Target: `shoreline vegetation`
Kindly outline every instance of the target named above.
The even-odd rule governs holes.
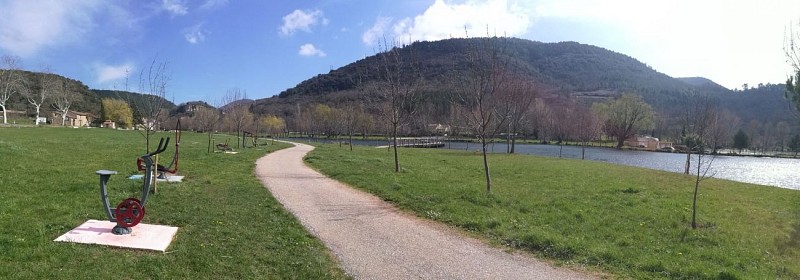
[[[488,195],[482,185],[481,155],[475,152],[431,149],[400,149],[402,172],[394,173],[392,157],[386,150],[355,146],[353,151],[333,145],[319,145],[305,159],[308,164],[333,178],[374,194],[415,215],[450,225],[498,246],[525,251],[562,265],[613,274],[625,278],[704,279],[749,279],[800,278],[800,208],[800,195],[798,191],[711,178],[703,182],[698,197],[698,230],[690,226],[693,177],[667,172],[598,162],[509,154],[490,154],[495,188]]]
[[[282,143],[235,150],[237,154],[207,153],[206,134],[184,133],[181,140],[179,175],[185,176],[184,182],[175,184],[158,183],[158,193],[150,196],[143,223],[167,225],[180,227],[166,253],[51,241],[89,219],[106,220],[98,194],[99,188],[96,170],[107,169],[119,171],[108,183],[110,200],[114,205],[128,196],[138,196],[142,183],[125,179],[136,172],[136,157],[144,154],[144,139],[138,132],[106,129],[76,129],[56,127],[26,128],[0,128],[0,224],[0,278],[17,279],[50,279],[120,278],[186,279],[193,278],[344,279],[348,278],[323,244],[304,229],[300,223],[274,199],[254,175],[255,161],[267,153],[290,146]],[[157,132],[153,139],[173,136],[172,132]],[[161,159],[171,159],[174,151],[170,146]]]

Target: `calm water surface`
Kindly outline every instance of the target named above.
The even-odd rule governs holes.
[[[796,159],[772,158],[716,156],[713,161],[709,174],[714,174],[713,177],[743,182],[773,186],[800,190],[800,160]],[[586,160],[591,160],[674,172],[683,173],[686,158],[685,154],[620,150],[604,148],[596,148],[586,147]],[[559,145],[538,145],[516,144],[515,153],[555,157],[559,156]],[[581,148],[573,146],[563,146],[562,157],[569,158],[581,158]],[[476,144],[456,143],[451,143],[443,148],[479,150],[480,146]],[[504,144],[496,143],[492,151],[498,153],[504,153],[508,146]],[[696,159],[693,155],[692,165],[695,169]],[[488,148],[492,150],[491,143]],[[703,160],[712,158],[708,156]]]
[[[708,174],[714,174],[713,177],[743,182],[794,189],[800,190],[800,159],[716,156]],[[621,150],[587,147],[585,156],[587,160],[599,161],[666,171],[679,173],[683,173],[686,158],[686,154],[664,153]],[[515,153],[554,157],[559,157],[559,145],[541,145],[517,144]],[[475,143],[450,142],[443,149],[467,150],[476,151],[481,147]],[[581,159],[581,148],[573,146],[563,146],[562,157]],[[489,144],[489,150],[495,153],[505,153],[507,148],[505,143]],[[360,145],[377,146],[387,145],[386,141],[354,141],[354,144]],[[693,155],[692,165],[695,169],[696,159]],[[317,140],[321,142],[331,142],[324,140]]]

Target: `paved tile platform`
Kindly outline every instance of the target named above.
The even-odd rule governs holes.
[[[174,175],[176,176],[166,176],[166,179],[162,179],[158,178],[157,181],[160,182],[168,182],[172,183],[177,182],[182,182],[183,177],[185,176],[180,176]],[[140,174],[138,175],[132,175],[127,179],[134,180],[142,180],[145,176]]]
[[[71,242],[89,244],[95,244],[126,248],[152,250],[164,252],[168,247],[176,235],[178,228],[169,226],[145,224],[141,223],[132,228],[133,232],[127,235],[115,235],[111,231],[116,224],[108,221],[89,220],[54,240],[60,242]]]

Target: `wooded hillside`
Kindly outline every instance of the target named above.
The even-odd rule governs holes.
[[[545,43],[513,38],[496,38],[506,42],[505,58],[522,79],[528,79],[535,82],[550,102],[567,102],[562,99],[571,99],[577,102],[590,103],[616,97],[623,93],[636,93],[654,107],[659,116],[669,118],[674,115],[684,93],[693,92],[707,95],[738,116],[745,123],[755,120],[762,123],[794,122],[794,116],[783,97],[782,85],[768,85],[743,91],[732,91],[702,77],[686,78],[672,78],[629,56],[598,47],[574,42]],[[375,81],[374,69],[377,62],[376,55],[352,63],[323,75],[318,75],[282,92],[275,97],[257,100],[253,108],[255,114],[277,114],[292,118],[298,107],[316,103],[328,104],[332,106],[361,99],[366,86]],[[416,69],[426,82],[424,100],[443,110],[447,110],[449,106],[443,104],[444,94],[453,91],[453,77],[465,76],[463,63],[472,39],[451,39],[435,42],[417,42],[405,47],[400,51],[409,58],[420,61],[420,68]],[[435,115],[448,115],[447,111]]]

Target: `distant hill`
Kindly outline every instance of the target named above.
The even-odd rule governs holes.
[[[145,99],[148,98],[162,102],[165,104],[165,109],[172,110],[176,108],[176,105],[170,101],[166,99],[151,95],[147,95],[133,92],[126,91],[112,90],[102,90],[92,89],[91,91],[96,94],[99,99],[105,99],[107,98],[124,100],[130,104],[133,107],[138,103],[144,102]]]
[[[716,92],[726,92],[730,91],[730,90],[721,85],[720,85],[713,81],[709,79],[702,77],[680,77],[676,79],[688,84],[705,91]]]
[[[66,81],[69,85],[67,88],[75,92],[77,96],[70,108],[70,111],[75,111],[89,113],[99,117],[102,111],[101,104],[101,100],[107,98],[119,99],[124,100],[133,106],[134,102],[139,102],[147,98],[158,98],[153,96],[124,91],[90,89],[80,81],[53,74],[49,74],[38,72],[22,71],[18,71],[27,84],[36,87],[40,87],[40,83],[37,81],[46,75],[55,75],[58,79]],[[27,111],[30,115],[33,113],[32,108],[23,95],[17,92],[12,95],[8,102],[7,110]],[[166,110],[173,110],[176,106],[171,102],[165,99],[160,100],[164,102]],[[42,106],[41,110],[43,115],[52,110],[50,104],[48,103]]]
[[[523,78],[533,80],[551,96],[572,97],[587,103],[602,101],[629,92],[639,94],[656,109],[661,117],[675,116],[680,109],[681,97],[685,92],[696,92],[708,95],[741,118],[744,123],[753,120],[776,123],[781,121],[794,122],[794,117],[777,85],[755,92],[734,92],[708,79],[700,77],[686,78],[672,78],[629,56],[598,47],[574,42],[545,43],[515,38],[502,39],[496,38],[492,40],[507,40],[506,58],[511,66],[519,72]],[[270,98],[256,100],[253,109],[256,114],[279,114],[290,118],[296,113],[299,104],[322,103],[335,105],[362,99],[360,95],[364,85],[377,79],[366,70],[374,68],[377,56],[370,56],[324,74],[315,76]],[[453,78],[464,74],[462,65],[471,41],[481,39],[450,39],[434,42],[417,42],[400,49],[406,57],[412,55],[423,64],[417,69],[427,82],[425,102],[443,103],[443,93],[452,91]]]
[[[255,100],[249,99],[242,99],[240,100],[236,100],[227,104],[223,105],[219,108],[220,110],[224,111],[233,106],[236,106],[240,104],[247,104],[249,105],[255,102]]]
[[[17,71],[20,77],[24,79],[26,84],[39,88],[41,86],[39,82],[45,75],[51,75],[55,76],[60,80],[65,81],[68,85],[66,88],[75,92],[77,96],[69,110],[97,114],[100,112],[100,106],[99,99],[91,92],[87,86],[80,81],[54,74],[47,74],[39,72],[21,71]],[[33,112],[32,105],[31,107],[23,95],[17,92],[11,95],[7,105],[8,110],[28,111]],[[43,117],[47,111],[51,110],[50,104],[44,104],[41,109]],[[1,71],[8,71],[6,70],[0,70]]]

